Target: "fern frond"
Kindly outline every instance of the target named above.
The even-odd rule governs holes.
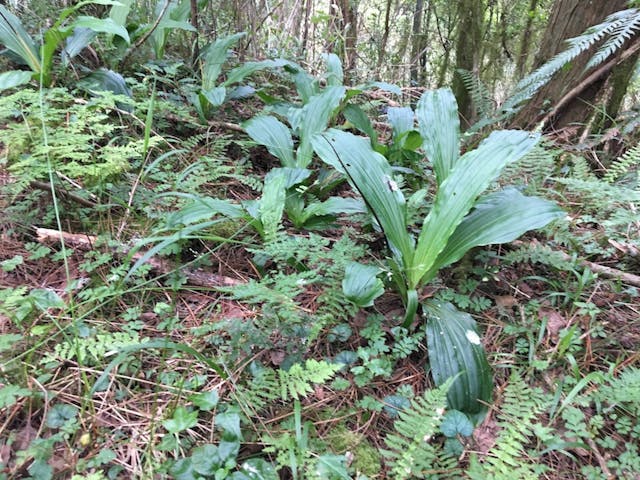
[[[611,184],[625,175],[634,167],[640,166],[640,144],[630,149],[620,157],[608,168],[603,180],[608,183]]]
[[[278,379],[280,386],[281,397],[284,402],[290,398],[299,399],[300,396],[305,396],[313,391],[313,384],[322,384],[334,376],[337,371],[344,365],[340,364],[331,364],[325,361],[317,361],[313,359],[308,359],[304,365],[299,363],[295,364],[288,370],[278,370]]]
[[[640,368],[628,367],[622,371],[618,377],[612,378],[608,384],[603,385],[597,390],[593,392],[593,397],[597,399],[601,402],[605,402],[610,405],[622,405],[633,414],[640,414]]]
[[[640,21],[640,10],[634,8],[614,13],[608,16],[603,22],[588,29],[581,35],[568,40],[569,48],[558,54],[549,61],[519,82],[514,93],[504,104],[502,109],[507,112],[515,110],[520,104],[529,99],[550,80],[553,75],[596,43],[609,35],[611,37],[596,54],[589,63],[587,68],[597,65],[608,58],[618,50],[625,41],[620,41],[624,36],[637,29]]]
[[[457,73],[461,78],[465,87],[469,93],[476,111],[480,117],[489,117],[493,112],[493,108],[492,95],[484,84],[477,75],[470,71],[465,69],[457,69]]]
[[[484,458],[484,462],[472,461],[467,473],[471,479],[537,479],[541,473],[542,466],[527,456],[527,445],[529,440],[534,438],[534,425],[539,415],[546,410],[548,400],[540,388],[532,388],[514,371],[504,392],[504,399],[497,416],[499,425],[501,429],[495,444]]]
[[[294,364],[288,371],[282,370],[276,370],[260,366],[251,367],[253,375],[248,384],[240,384],[236,386],[235,398],[245,412],[258,412],[263,409],[269,404],[279,399],[286,402],[291,399],[298,399],[312,392],[314,385],[322,384],[332,378],[343,365],[309,359],[303,364]]]
[[[552,177],[557,168],[557,158],[563,152],[559,149],[555,148],[549,144],[540,143],[522,158],[516,162],[506,167],[502,176],[503,180],[503,184],[522,184],[529,185],[534,192]]]
[[[596,66],[603,62],[621,48],[624,43],[640,29],[640,14],[638,9],[633,8],[617,12],[610,16],[615,19],[611,22],[611,27],[608,33],[612,36],[602,45],[591,59],[585,68],[587,70]]]
[[[438,434],[447,402],[446,394],[451,384],[451,379],[436,389],[428,390],[421,396],[412,400],[410,408],[399,412],[399,419],[393,424],[396,432],[387,436],[385,440],[388,449],[382,450],[383,455],[388,459],[391,470],[390,478],[403,480],[409,478],[432,478],[436,471],[440,473],[453,470],[455,466],[455,459],[445,455],[441,448],[434,446],[430,441],[434,435]]]

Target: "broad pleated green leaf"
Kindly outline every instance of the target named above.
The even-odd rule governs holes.
[[[202,90],[201,94],[206,100],[210,104],[215,107],[217,107],[223,104],[225,100],[227,91],[225,87],[216,87],[209,90]]]
[[[82,27],[74,28],[73,34],[66,39],[64,48],[61,54],[62,60],[64,65],[68,65],[70,59],[74,57],[90,44],[93,39],[97,36],[97,32],[89,28]]]
[[[235,68],[226,75],[226,80],[221,84],[224,86],[228,86],[243,81],[248,76],[262,70],[282,67],[290,63],[289,61],[281,59],[277,59],[275,60],[268,60],[252,62],[246,62]]]
[[[342,282],[343,291],[347,299],[348,299],[360,307],[368,307],[373,306],[374,300],[384,293],[384,286],[381,280],[376,276],[380,274],[381,269],[373,265],[367,265],[356,262],[351,262],[346,267],[345,272],[345,276]]]
[[[417,105],[416,110],[420,133],[423,139],[423,148],[435,171],[438,184],[442,183],[456,163],[459,157],[459,147],[460,127],[457,104],[455,97],[450,89],[441,89],[433,91],[425,91]]]
[[[126,20],[130,11],[133,0],[120,0],[119,5],[113,5],[110,10],[109,16],[115,23],[119,25],[126,26]]]
[[[257,143],[266,147],[268,151],[282,162],[283,166],[292,168],[296,166],[296,161],[294,157],[294,143],[289,128],[274,117],[270,116],[257,116],[245,122],[243,127],[249,136]]]
[[[349,122],[357,129],[368,136],[371,140],[372,145],[376,146],[378,139],[377,133],[375,130],[368,116],[359,106],[353,104],[349,104],[341,111],[347,121]]]
[[[312,97],[300,112],[300,120],[297,133],[300,139],[300,143],[297,152],[297,167],[307,167],[311,162],[313,152],[311,140],[314,135],[325,130],[334,110],[338,107],[345,94],[345,88],[341,86],[333,86],[327,88],[321,93]]]
[[[296,193],[288,195],[286,209],[290,219],[297,228],[309,228],[314,226],[314,221],[319,224],[327,224],[329,220],[321,221],[319,217],[334,216],[341,214],[353,214],[366,212],[366,207],[362,200],[354,198],[331,197],[322,202],[316,202],[306,205],[302,196],[296,192]]]
[[[381,155],[373,150],[368,140],[343,131],[331,129],[321,135],[316,136],[313,143],[316,152],[322,160],[330,164],[338,164],[342,166],[341,170],[346,172],[353,185],[357,188],[377,220],[385,235],[396,258],[401,264],[406,266],[411,265],[411,259],[413,255],[413,242],[406,228],[406,209],[404,196],[392,179],[392,171],[386,159]]]
[[[128,44],[131,42],[127,30],[123,26],[116,23],[113,19],[109,18],[102,19],[90,16],[79,16],[72,24],[70,28],[72,29],[79,28],[88,28],[99,33],[106,33],[119,36]],[[64,32],[66,30],[60,29]]]
[[[326,77],[327,85],[332,86],[339,86],[343,85],[344,79],[344,75],[343,71],[342,64],[339,57],[335,53],[326,54],[325,59],[327,70],[325,77]]]
[[[178,196],[186,196],[192,198],[192,201],[181,208],[177,211],[172,213],[167,217],[166,224],[167,228],[172,229],[182,225],[188,225],[210,219],[219,214],[229,218],[237,219],[246,217],[245,209],[241,205],[234,204],[227,200],[208,197],[202,197],[194,195],[175,195]]]
[[[492,374],[474,321],[469,314],[458,311],[452,304],[429,300],[422,304],[427,320],[426,327],[428,352],[432,375],[437,386],[443,385],[448,379],[457,376],[447,394],[450,407],[468,414],[480,414],[487,408],[480,402],[490,402],[493,386]]]
[[[6,72],[0,73],[0,91],[22,85],[27,83],[31,80],[32,76],[32,72],[28,71],[8,71]]]
[[[423,225],[416,248],[416,252],[408,276],[409,280],[408,285],[410,289],[416,288],[420,283],[428,282],[435,275],[434,266],[438,257],[444,249],[450,237],[466,215],[471,210],[479,195],[495,180],[506,165],[521,158],[537,143],[539,137],[522,131],[505,131],[494,132],[475,149],[460,158],[443,183],[439,186],[433,206]],[[429,272],[431,276],[424,276]]]
[[[385,91],[401,96],[403,93],[401,88],[397,85],[386,82],[375,81],[365,85],[363,88],[366,89],[377,88],[381,90]]]
[[[283,172],[277,171],[267,173],[265,178],[263,192],[262,196],[259,201],[259,218],[263,229],[263,233],[267,240],[274,238],[281,224],[286,198],[286,192],[285,188],[286,180],[286,176]]]
[[[99,69],[92,72],[81,80],[79,83],[82,87],[89,91],[94,92],[109,91],[115,94],[131,97],[132,93],[126,83],[124,77],[120,74],[111,70],[103,69]]]
[[[212,89],[216,86],[216,82],[222,70],[222,66],[228,57],[229,52],[229,48],[239,41],[246,34],[241,32],[218,39],[212,44],[207,47],[204,53],[204,58],[202,70],[202,86],[203,90],[208,91]]]
[[[23,27],[21,21],[12,13],[2,5],[0,3],[0,44],[4,45],[7,49],[15,53],[30,67],[33,72],[40,73],[42,68],[40,60],[40,55],[32,39]]]
[[[536,197],[526,197],[515,188],[507,188],[501,191],[488,195],[477,202],[472,212],[467,215],[451,236],[445,248],[439,256],[434,268],[436,270],[459,260],[468,250],[477,246],[510,242],[516,239],[527,231],[543,227],[555,219],[561,217],[565,214],[555,203]]]
[[[408,107],[390,107],[387,111],[387,119],[392,128],[394,143],[406,133],[414,129],[414,114],[412,109]]]

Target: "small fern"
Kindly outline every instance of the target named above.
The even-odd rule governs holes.
[[[141,340],[137,333],[125,332],[110,332],[108,333],[98,333],[89,337],[82,337],[72,338],[67,341],[61,342],[56,344],[52,352],[48,352],[42,359],[42,363],[46,363],[64,361],[74,360],[83,365],[101,365],[107,356],[117,353],[119,349],[133,345],[137,345],[147,340],[146,338]]]
[[[480,79],[476,73],[463,69],[457,69],[457,73],[461,78],[464,85],[471,97],[472,101],[477,113],[481,117],[488,117],[493,113],[494,107],[491,93]]]
[[[536,420],[547,408],[547,399],[541,389],[531,387],[514,371],[504,392],[504,399],[497,416],[499,425],[501,429],[495,444],[484,458],[482,464],[476,454],[472,454],[470,466],[467,472],[469,478],[476,480],[484,480],[537,479],[545,467],[541,465],[534,459],[529,458],[527,444],[535,438],[534,427]]]
[[[567,260],[564,254],[553,250],[549,246],[534,243],[530,244],[525,244],[509,252],[502,257],[507,264],[521,263],[526,264],[532,264],[537,263],[549,266],[558,270],[565,271],[570,271],[576,269],[576,262],[572,260]]]
[[[381,451],[388,460],[391,473],[390,478],[398,479],[419,478],[443,478],[434,474],[455,473],[456,461],[444,452],[439,445],[434,445],[431,441],[434,436],[438,434],[447,403],[446,395],[453,379],[450,379],[438,388],[426,391],[423,395],[412,400],[410,408],[399,412],[399,418],[394,425],[395,432],[386,437],[385,442],[388,448]]]
[[[302,363],[296,363],[288,370],[276,370],[256,365],[252,365],[252,379],[247,385],[238,384],[235,395],[236,399],[245,410],[257,412],[263,409],[269,404],[279,399],[284,402],[306,396],[313,391],[314,385],[323,384],[332,378],[343,365],[309,359]]]
[[[640,165],[640,145],[636,145],[626,152],[609,166],[603,179],[607,183],[611,184],[615,182],[631,171],[632,168],[638,168]]]
[[[322,384],[333,377],[338,370],[344,365],[340,364],[331,364],[324,361],[317,361],[313,359],[308,359],[304,365],[298,363],[293,365],[289,370],[278,370],[278,382],[280,387],[281,399],[285,401],[290,398],[297,399],[304,396],[313,391],[313,384]]]
[[[562,151],[554,147],[548,143],[542,142],[531,150],[531,151],[517,162],[506,167],[502,176],[502,180],[503,184],[528,185],[533,193],[551,179],[557,167],[557,160]]]

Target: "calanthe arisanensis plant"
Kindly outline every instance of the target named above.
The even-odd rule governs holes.
[[[536,145],[539,135],[513,130],[494,132],[475,149],[460,156],[460,134],[456,100],[449,89],[424,92],[417,106],[416,113],[423,149],[435,173],[437,190],[430,210],[417,237],[410,233],[405,198],[393,178],[394,171],[385,157],[373,149],[370,140],[332,128],[313,139],[314,148],[322,160],[344,173],[361,194],[385,236],[391,253],[389,260],[394,280],[405,302],[406,312],[404,327],[412,324],[420,306],[419,289],[434,279],[440,269],[457,261],[470,249],[482,245],[510,242],[529,230],[542,227],[564,214],[555,204],[540,198],[525,196],[513,187],[481,195],[498,177],[505,166],[520,159]],[[470,315],[456,310],[452,305],[427,300],[422,303],[422,313],[425,318],[432,373],[438,386],[457,374],[448,396],[451,407],[472,414],[479,414],[491,397],[492,383],[491,373],[473,320]]]

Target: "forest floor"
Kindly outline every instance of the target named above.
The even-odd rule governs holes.
[[[256,237],[220,244],[212,240],[220,231],[184,242],[174,254],[143,258],[144,248],[132,258],[127,255],[137,242],[106,242],[125,224],[127,238],[151,237],[144,217],[129,224],[121,209],[101,216],[90,232],[71,217],[64,219],[65,250],[61,250],[57,230],[36,230],[45,225],[25,224],[7,213],[0,230],[0,356],[0,478],[214,478],[214,470],[205,475],[179,469],[199,446],[220,444],[220,413],[240,411],[243,425],[236,458],[222,469],[229,478],[246,459],[264,457],[278,467],[280,478],[395,478],[385,455],[399,410],[434,386],[428,371],[428,352],[418,336],[405,355],[394,355],[394,328],[401,322],[403,306],[399,295],[388,289],[374,304],[335,324],[327,323],[306,343],[315,314],[327,316],[326,296],[339,280],[328,276],[297,288],[263,283],[272,268],[282,283],[300,273],[292,266],[256,265]],[[438,296],[474,313],[494,375],[494,400],[484,420],[471,433],[436,436],[433,456],[445,466],[440,478],[456,478],[473,469],[473,458],[504,459],[531,473],[510,478],[640,478],[639,427],[640,393],[640,303],[637,256],[618,239],[608,244],[596,220],[564,233],[576,240],[597,238],[603,254],[585,255],[584,244],[574,248],[553,239],[553,231],[530,234],[514,244],[475,250],[421,292],[422,299]],[[261,397],[259,367],[275,372],[297,361],[332,359],[344,352],[354,352],[354,368],[340,372],[338,380],[317,382],[297,403],[274,396]],[[344,218],[320,234],[328,246],[338,243],[346,231],[374,262],[384,263],[385,245],[377,233],[363,230],[361,224]],[[276,164],[263,148],[248,147],[250,164],[240,174],[262,178]],[[247,184],[226,177],[225,182],[200,185],[207,192],[223,189],[231,199],[256,197]],[[126,272],[137,259],[144,270],[125,290],[111,290],[113,272]],[[516,388],[526,388],[538,409],[533,418],[509,404]],[[579,218],[587,204],[576,195],[561,203],[570,218]],[[321,470],[338,456],[347,475]],[[46,211],[52,199],[45,192],[29,207]],[[319,238],[285,224],[291,235],[313,242]],[[268,293],[234,293],[234,289],[261,284]],[[28,202],[25,192],[18,197],[3,197],[5,213],[13,202]],[[307,319],[310,325],[286,325],[287,315]],[[237,140],[227,135],[224,146],[233,157]],[[509,423],[524,429],[507,436]],[[338,261],[327,247],[327,265]],[[217,392],[207,405],[202,395]],[[73,200],[61,198],[73,213]],[[295,313],[284,309],[289,300]],[[11,180],[5,170],[2,184]],[[265,317],[277,323],[265,326]],[[233,170],[235,158],[225,165]],[[601,398],[601,391],[616,398]]]

